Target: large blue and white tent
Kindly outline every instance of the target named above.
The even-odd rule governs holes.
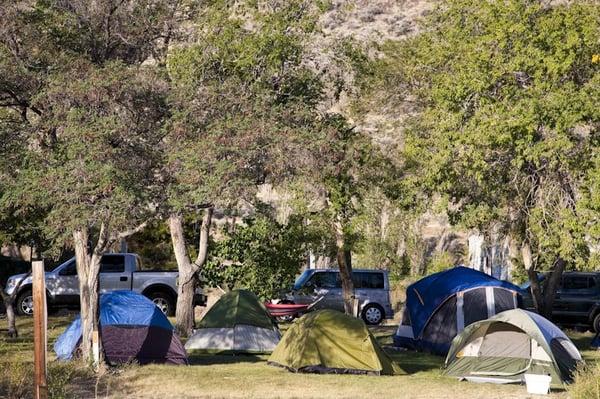
[[[131,291],[115,291],[101,295],[100,300],[100,336],[105,356],[109,363],[122,363],[135,360],[141,364],[152,363],[162,363],[187,364],[187,356],[184,348],[172,325],[164,314],[154,303],[144,296]],[[82,337],[81,320],[78,316],[57,340],[54,347],[58,359],[69,360],[74,356]]]
[[[402,320],[393,341],[396,346],[420,350],[442,355],[447,353],[453,338],[471,323],[491,317],[505,310],[517,308],[520,300],[518,287],[508,282],[500,280],[479,271],[459,265],[451,269],[427,276],[409,286],[406,291],[406,304]]]

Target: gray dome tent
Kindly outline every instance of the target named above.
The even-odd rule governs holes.
[[[505,383],[514,382],[522,382],[525,374],[541,374],[550,375],[552,384],[558,384],[570,381],[577,366],[582,360],[580,353],[568,337],[555,325],[540,315],[519,308],[502,312],[491,318],[473,323],[454,339],[445,363],[445,374],[472,381]]]

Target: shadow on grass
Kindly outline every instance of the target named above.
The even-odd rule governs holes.
[[[436,370],[441,370],[444,363],[445,358],[421,352],[401,350],[398,350],[393,347],[393,336],[396,330],[395,326],[384,325],[382,326],[369,326],[369,329],[376,338],[387,354],[408,374],[412,374],[420,372],[426,372]]]
[[[388,347],[384,347],[386,351],[395,362],[399,364],[401,368],[409,374],[432,371],[440,371],[444,363],[444,358],[426,353],[411,351],[396,351]]]
[[[591,333],[587,334],[577,333],[578,334],[572,333],[569,334],[571,340],[580,351],[583,350],[587,350],[591,349],[590,345],[593,338],[593,336]]]
[[[228,364],[255,363],[262,362],[266,362],[268,356],[264,355],[238,354],[235,355],[231,354],[217,354],[213,355],[209,354],[188,354],[188,360],[190,365],[205,365]]]

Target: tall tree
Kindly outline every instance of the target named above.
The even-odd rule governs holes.
[[[381,148],[374,144],[370,136],[350,125],[343,115],[329,113],[322,115],[316,114],[311,126],[312,134],[310,146],[311,150],[307,158],[307,165],[300,168],[303,174],[297,179],[303,187],[303,195],[310,198],[314,195],[306,193],[311,191],[319,193],[324,199],[325,205],[313,216],[320,218],[329,228],[330,233],[335,239],[336,252],[335,256],[340,273],[345,312],[354,315],[354,290],[352,276],[352,252],[357,250],[363,237],[356,223],[357,217],[364,212],[366,195],[371,191],[378,190],[387,195],[396,196],[394,190],[397,185],[396,180],[399,176],[399,169],[385,157]]]
[[[83,337],[82,347],[85,360],[91,359],[92,332],[98,329],[98,276],[101,256],[114,241],[137,230],[151,211],[152,197],[157,165],[156,148],[161,139],[161,126],[167,111],[165,100],[167,86],[151,65],[141,65],[149,58],[158,58],[171,33],[179,2],[78,0],[69,2],[49,0],[15,2],[2,8],[0,51],[0,100],[10,118],[3,118],[3,124],[20,117],[19,125],[10,140],[21,140],[21,157],[14,165],[8,189],[3,192],[2,204],[7,208],[24,209],[37,206],[49,211],[44,221],[46,233],[57,243],[70,242],[75,248],[79,281]]]
[[[590,221],[581,210],[582,184],[593,169],[592,155],[598,151],[598,83],[600,68],[592,60],[600,42],[600,7],[594,2],[555,4],[539,1],[512,0],[503,2],[463,0],[455,0],[442,4],[428,17],[421,34],[404,42],[387,44],[382,48],[386,56],[374,63],[380,93],[389,93],[388,101],[403,109],[410,108],[414,114],[406,129],[405,155],[409,166],[418,172],[422,185],[430,194],[441,193],[448,202],[448,212],[454,222],[481,229],[500,222],[505,232],[520,242],[523,263],[527,269],[537,308],[542,314],[551,315],[555,292],[564,269],[584,265],[589,253],[587,229]],[[552,271],[541,288],[536,273],[542,270]]]
[[[173,49],[167,63],[172,86],[171,101],[173,112],[166,141],[168,198],[169,222],[180,273],[180,280],[177,310],[177,329],[181,335],[190,335],[194,322],[192,305],[193,289],[206,259],[211,217],[214,207],[234,211],[245,201],[252,202],[258,185],[285,175],[291,162],[287,148],[294,146],[305,131],[303,123],[310,116],[306,111],[320,94],[320,83],[311,71],[302,64],[303,38],[313,27],[314,14],[308,2],[292,1],[266,10],[254,4],[243,4],[245,13],[229,2],[212,2],[197,19],[199,37],[196,44]],[[185,213],[198,208],[205,209],[194,263],[188,256],[183,234],[182,222]]]

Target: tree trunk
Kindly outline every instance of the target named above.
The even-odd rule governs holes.
[[[354,313],[354,289],[352,277],[351,252],[347,247],[345,236],[341,222],[336,221],[335,225],[337,254],[337,261],[340,273],[340,277],[342,285],[342,293],[344,304],[345,314],[357,316]]]
[[[169,227],[175,256],[178,267],[178,292],[176,308],[176,329],[180,336],[188,337],[192,332],[194,319],[193,310],[193,296],[194,292],[193,269],[187,251],[185,241],[183,226],[183,217],[179,214],[172,214],[169,218]]]
[[[82,327],[82,337],[80,346],[84,360],[88,361],[92,359],[92,320],[93,316],[91,312],[90,297],[91,288],[88,284],[88,277],[90,269],[90,258],[88,248],[88,233],[87,228],[82,228],[73,232],[74,247],[75,251],[77,273],[79,282],[80,298],[80,315]]]
[[[523,261],[523,263],[528,275],[530,283],[530,291],[532,296],[533,304],[537,312],[541,314],[543,307],[543,299],[541,287],[539,283],[538,277],[533,260],[531,249],[529,243],[523,243],[521,247],[521,254]]]
[[[541,314],[548,319],[552,319],[552,314],[553,306],[557,290],[562,277],[563,272],[565,267],[565,261],[559,256],[556,260],[553,266],[553,270],[546,279],[544,283],[544,287],[543,292],[544,301],[542,310]]]
[[[88,243],[89,233],[87,227],[78,229],[73,232],[73,237],[75,249],[76,263],[80,293],[80,313],[82,329],[82,335],[80,347],[82,352],[82,357],[84,361],[92,364],[97,367],[103,362],[103,355],[101,339],[98,339],[98,357],[95,358],[93,350],[93,342],[94,332],[97,332],[99,338],[99,280],[100,262],[103,250],[104,236],[107,232],[104,223],[101,228],[100,237],[99,241],[91,257],[88,248]]]
[[[0,295],[2,299],[5,308],[6,314],[7,319],[8,329],[7,333],[9,338],[18,338],[18,331],[16,327],[16,320],[14,308],[14,304],[15,296],[14,294],[10,296],[5,293],[5,287],[0,284]],[[15,291],[15,295],[18,288],[16,286]]]
[[[534,306],[537,312],[548,319],[552,319],[552,311],[556,293],[565,267],[565,261],[561,257],[557,257],[551,272],[544,281],[543,286],[540,284],[533,260],[530,247],[528,243],[524,243],[521,248],[524,265],[527,271],[530,283],[530,289]]]
[[[208,252],[208,239],[212,220],[213,208],[210,207],[205,210],[202,222],[198,247],[198,255],[196,261],[192,263],[188,255],[186,245],[183,226],[183,217],[179,214],[172,214],[169,218],[169,225],[172,242],[179,273],[178,295],[176,309],[176,330],[181,336],[186,337],[191,335],[194,325],[194,313],[193,300],[196,286],[198,282],[198,273],[204,265]]]
[[[4,285],[0,284],[0,296],[4,304],[6,312],[7,318],[8,329],[7,333],[9,337],[14,338],[18,338],[18,331],[16,327],[16,316],[14,308],[15,301],[20,289],[21,285],[31,274],[31,269],[15,286],[11,295],[6,294]]]
[[[11,338],[17,338],[18,336],[18,332],[16,326],[16,321],[14,309],[14,301],[11,301],[8,303],[5,302],[5,307],[7,319],[8,327],[8,336]]]

